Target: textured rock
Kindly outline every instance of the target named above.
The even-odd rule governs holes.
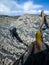
[[[11,29],[10,25],[6,26],[6,25],[1,26],[3,25],[0,25],[0,64],[5,65],[3,64],[9,65],[10,62],[11,64],[12,65],[17,59],[21,58],[20,57],[25,51],[27,49],[26,46],[25,46],[18,41],[17,40],[15,37],[14,40],[10,32],[10,27]]]
[[[29,41],[31,42],[35,40],[35,34],[36,34],[36,32],[38,29],[39,28],[39,24],[40,24],[41,17],[40,16],[36,16],[36,15],[33,16],[33,15],[29,15],[29,14],[28,15],[24,15],[24,16],[18,18],[17,23],[18,23],[16,27],[18,28],[19,31],[17,32],[22,34],[19,34],[21,38],[25,41],[27,40],[28,43]],[[49,29],[48,28],[46,28],[45,24],[43,25],[43,27],[42,27],[43,40],[44,40],[44,42],[48,42],[49,43]],[[49,25],[49,19],[48,19],[48,16],[46,17],[47,18],[47,21]],[[21,37],[24,35],[25,39]],[[44,31],[43,28],[46,28]],[[31,41],[31,40],[33,40]]]
[[[40,16],[32,15],[31,15],[28,14],[24,15],[18,18],[17,21],[12,21],[5,24],[0,25],[0,65],[11,65],[18,59],[19,59],[22,54],[26,52],[27,48],[30,46],[31,42],[34,42],[36,38],[35,37],[36,31],[38,30],[40,22]],[[23,41],[24,43],[28,45],[28,47],[22,43],[19,42],[15,37],[13,38],[11,33],[10,30],[12,30],[15,26],[17,28],[17,32],[19,36]],[[49,29],[45,29],[47,30],[42,30],[43,36],[43,38],[44,42],[49,43]],[[43,29],[45,26],[46,25],[43,25]],[[47,20],[48,20],[48,19],[47,18]],[[49,23],[49,22],[48,21],[48,23]]]

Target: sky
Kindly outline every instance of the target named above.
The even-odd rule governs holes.
[[[17,16],[25,14],[40,14],[41,10],[44,10],[44,13],[48,15],[49,15],[49,0],[0,0],[0,15],[6,15],[13,16]]]

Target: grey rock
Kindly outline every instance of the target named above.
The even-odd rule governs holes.
[[[24,15],[20,17],[15,21],[8,20],[10,21],[8,23],[4,23],[0,24],[0,65],[13,65],[14,62],[18,59],[20,59],[21,55],[26,52],[27,49],[28,51],[28,48],[31,44],[31,42],[34,42],[36,38],[36,36],[35,35],[37,30],[38,30],[40,22],[40,16],[33,15],[27,14]],[[16,29],[17,27],[17,31],[15,32],[17,32],[19,36],[22,40],[24,43],[19,42],[16,38],[15,36],[13,39],[12,34],[10,31],[11,30],[15,27]],[[43,38],[44,42],[49,43],[49,29],[45,29],[47,30],[42,30]],[[43,25],[43,29],[45,26],[46,25]],[[26,45],[24,45],[25,42]],[[26,46],[27,45],[29,46]]]
[[[23,54],[25,52],[26,48],[26,46],[25,46],[18,41],[17,40],[16,38],[13,38],[10,32],[10,27],[11,29],[10,25],[9,25],[8,29],[6,25],[0,25],[0,59],[1,63],[0,64],[5,65],[9,65],[9,63],[12,63],[13,64],[16,60],[20,58],[21,54]],[[20,53],[20,51],[21,51],[21,52]],[[3,61],[3,59],[4,59],[4,60]]]

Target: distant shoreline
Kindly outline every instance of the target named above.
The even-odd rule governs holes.
[[[14,15],[16,16],[12,15],[0,15],[1,18],[1,16],[4,17],[19,17],[25,15],[39,15],[40,17],[40,14],[24,14],[22,15]],[[49,16],[49,15],[45,15],[48,16]]]

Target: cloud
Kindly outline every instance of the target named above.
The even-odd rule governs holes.
[[[28,13],[31,14],[36,14],[40,13],[41,9],[42,8],[44,7],[41,5],[35,4],[31,1],[30,0],[26,2],[20,4],[19,5],[17,1],[13,0],[0,0],[0,14],[5,15],[20,15]],[[45,10],[47,11],[44,12],[48,14],[49,12],[49,11]]]
[[[10,9],[6,6],[2,4],[0,4],[0,14],[8,14],[10,11]]]
[[[31,1],[27,1],[29,2],[25,2],[24,5],[24,10],[27,10],[36,9],[44,7],[41,5],[32,4],[34,3]]]
[[[49,15],[47,14],[49,14],[49,10],[45,10],[45,12],[44,10],[45,14]]]

